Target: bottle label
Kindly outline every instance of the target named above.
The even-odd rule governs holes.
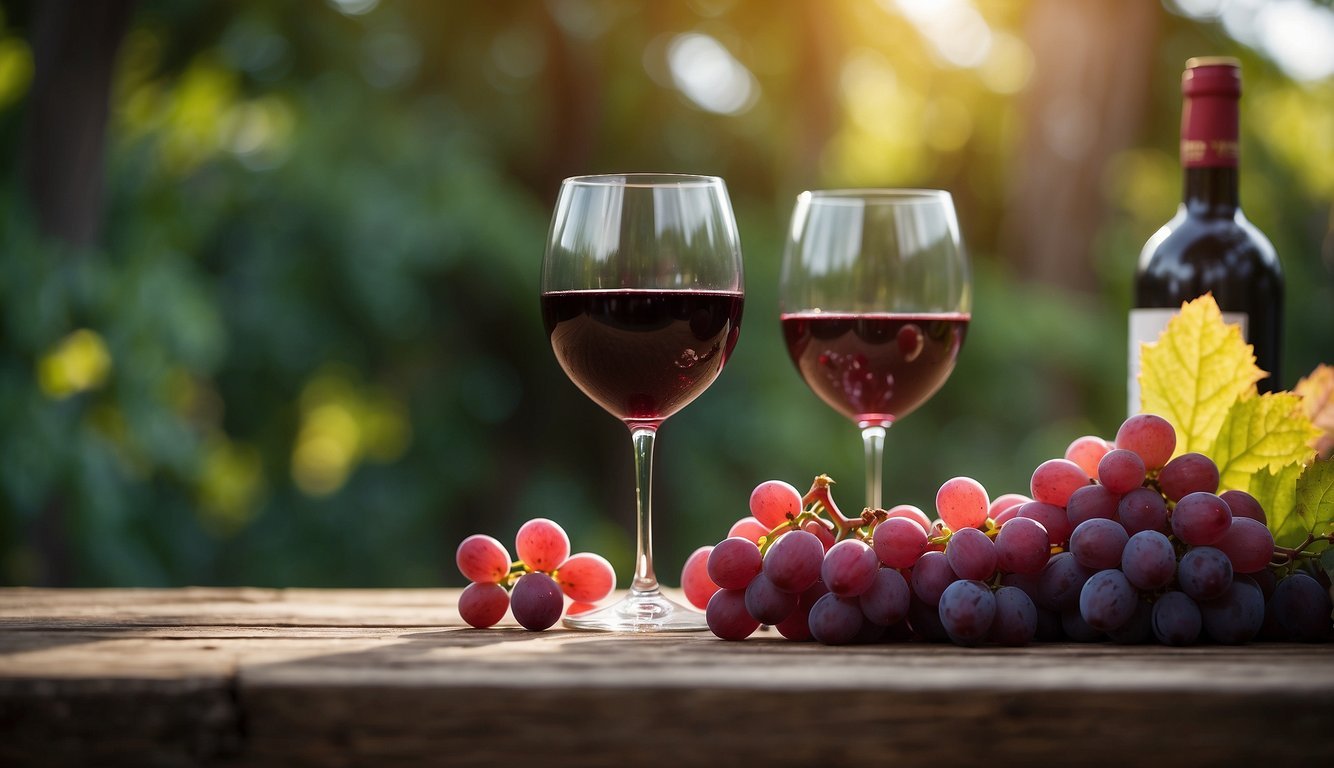
[[[1129,315],[1129,348],[1128,352],[1129,372],[1127,386],[1127,415],[1136,415],[1141,409],[1139,379],[1141,344],[1157,342],[1160,334],[1179,310],[1166,308],[1131,308]],[[1221,314],[1226,323],[1240,326],[1242,337],[1248,339],[1249,319],[1247,313],[1237,312],[1225,312]]]

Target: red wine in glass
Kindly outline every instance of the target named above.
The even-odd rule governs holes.
[[[622,421],[657,425],[701,394],[719,374],[736,344],[743,305],[743,293],[720,291],[635,289],[631,290],[578,290],[545,292],[541,296],[542,314],[556,357],[572,381],[595,402]]]
[[[968,313],[916,314],[876,313],[793,312],[780,315],[784,338],[791,358],[807,385],[825,402],[864,429],[870,426],[886,426],[916,409],[942,387],[952,372],[971,317]]]

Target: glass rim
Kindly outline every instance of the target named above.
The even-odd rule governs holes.
[[[807,190],[800,193],[797,198],[825,204],[853,203],[857,204],[906,203],[931,203],[952,201],[951,192],[941,189],[917,188],[841,188],[835,189]]]
[[[562,182],[562,186],[597,186],[620,187],[703,187],[724,185],[723,179],[718,176],[680,173],[631,172],[582,175],[565,178]]]

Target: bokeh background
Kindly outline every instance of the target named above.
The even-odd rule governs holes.
[[[804,488],[817,473],[832,474],[847,508],[862,503],[861,443],[855,431],[807,391],[784,353],[776,317],[777,270],[792,200],[803,188],[917,185],[951,190],[975,267],[974,321],[956,373],[935,399],[889,431],[885,500],[929,506],[942,480],[968,473],[997,493],[1025,488],[1032,468],[1082,433],[1112,434],[1124,413],[1126,310],[1139,247],[1178,205],[1179,79],[1188,56],[1230,54],[1243,60],[1243,207],[1275,243],[1288,278],[1283,386],[1334,355],[1334,9],[1314,0],[518,0],[486,3],[419,0],[3,1],[0,9],[0,579],[4,584],[407,586],[459,585],[452,551],[471,532],[510,540],[522,520],[547,515],[568,527],[576,549],[605,553],[628,579],[633,543],[631,457],[625,428],[582,396],[554,363],[537,310],[539,263],[560,178],[588,172],[665,171],[721,174],[729,183],[745,252],[747,301],[738,350],[716,385],[661,429],[654,506],[659,575],[674,586],[686,554],[725,535],[757,482],[778,477]]]

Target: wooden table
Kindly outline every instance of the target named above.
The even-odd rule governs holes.
[[[1260,645],[1177,649],[1099,644],[970,649],[922,644],[837,647],[792,643],[770,633],[732,644],[701,634],[635,636],[551,630],[534,634],[511,625],[482,631],[463,628],[454,608],[457,590],[274,590],[260,589],[84,590],[0,589],[0,765],[443,765],[624,766],[746,765],[773,766],[1142,765],[1277,765],[1296,760],[1329,765],[1334,724],[1334,645]]]

